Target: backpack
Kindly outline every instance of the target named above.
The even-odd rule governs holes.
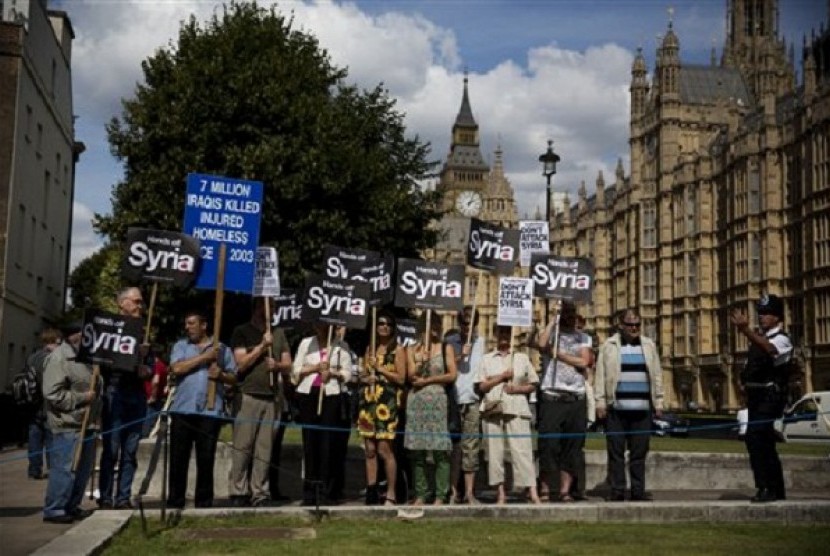
[[[13,377],[11,385],[12,395],[15,402],[18,406],[26,406],[33,407],[38,405],[43,399],[42,393],[37,378],[37,370],[27,361],[24,369]]]

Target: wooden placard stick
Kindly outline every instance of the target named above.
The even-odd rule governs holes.
[[[224,283],[226,260],[226,244],[220,243],[218,254],[218,261],[215,300],[213,346],[214,351],[218,354],[222,314],[222,310],[224,293]],[[212,411],[215,407],[216,390],[217,385],[215,380],[208,380],[207,405],[207,409]],[[217,364],[221,364],[217,360]]]
[[[326,347],[326,361],[331,361],[331,356],[330,358],[331,352],[332,338],[334,327],[333,325],[329,325]],[[321,415],[326,384],[325,382],[321,382],[318,398],[317,415]]]
[[[73,460],[72,469],[73,473],[76,472],[80,462],[84,441],[90,418],[92,406],[95,400],[91,400],[85,408],[81,426],[79,438],[76,444]],[[94,363],[90,383],[89,393],[97,394],[97,381],[100,375],[100,366]]]
[[[147,312],[147,318],[143,343],[148,345],[150,340],[151,324],[157,297],[158,287],[158,282],[154,282],[151,290],[151,294],[149,306]]]
[[[431,339],[431,309],[427,309],[426,322],[425,337],[424,342],[426,349],[426,355],[428,361],[430,357]]]
[[[371,325],[372,329],[370,339],[371,337],[371,351],[374,362],[375,360],[375,365],[370,368],[370,374],[374,379],[375,375],[375,369],[378,363],[377,359],[376,346],[377,311],[377,307],[372,307],[372,320]],[[371,397],[375,395],[375,386],[373,382],[369,389]]]
[[[551,359],[553,364],[554,374],[556,367],[556,357],[558,352],[558,348],[560,331],[560,319],[562,303],[562,299],[557,299],[555,307],[554,324],[554,338],[551,351]]]
[[[266,331],[269,335],[271,332],[271,321],[270,298],[266,295],[264,298],[264,314]],[[273,391],[275,384],[273,371],[268,373],[269,379],[269,386]],[[269,358],[273,358],[273,340],[272,343],[267,346],[267,353]]]

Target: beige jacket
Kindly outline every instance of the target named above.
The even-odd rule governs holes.
[[[621,359],[620,355],[621,341],[619,333],[610,337],[600,348],[596,363],[594,387],[594,393],[597,409],[604,409],[614,404],[617,385],[621,369]],[[659,355],[655,344],[651,339],[641,336],[641,343],[649,375],[651,399],[654,410],[663,410],[663,401],[662,372]]]
[[[46,360],[43,382],[43,394],[46,402],[47,422],[49,429],[54,432],[64,432],[79,431],[87,404],[85,395],[89,392],[92,375],[91,366],[74,361],[77,353],[69,343],[64,342],[51,353]],[[98,397],[92,402],[89,424],[89,429],[97,429],[102,406],[100,395],[102,382],[99,378],[97,386]]]

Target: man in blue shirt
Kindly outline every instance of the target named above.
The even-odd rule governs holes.
[[[174,398],[170,406],[171,421],[169,491],[168,506],[174,509],[184,509],[191,448],[195,446],[197,475],[195,494],[195,507],[212,507],[214,497],[213,484],[215,453],[222,416],[224,412],[224,398],[222,384],[236,384],[236,366],[232,352],[227,346],[219,344],[217,349],[213,347],[213,340],[207,333],[207,318],[198,311],[190,311],[184,315],[186,338],[178,341],[171,352],[170,369],[176,383]],[[207,409],[208,381],[218,382],[214,409]]]

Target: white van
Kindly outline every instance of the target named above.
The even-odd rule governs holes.
[[[830,391],[822,391],[806,394],[785,411],[783,422],[783,434],[787,442],[830,442]]]

